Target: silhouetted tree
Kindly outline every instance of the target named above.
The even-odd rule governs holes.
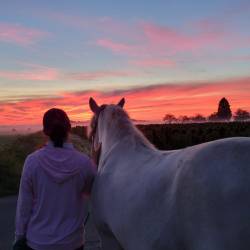
[[[217,121],[218,119],[218,117],[217,112],[216,112],[212,113],[212,114],[208,116],[208,120],[211,121]]]
[[[182,122],[183,123],[191,122],[190,121],[190,117],[186,116],[185,114],[184,116],[180,116],[178,117],[178,121]]]
[[[194,115],[196,116],[191,117],[191,120],[197,122],[202,122],[206,121],[206,119],[203,115],[199,114]]]
[[[163,119],[163,121],[165,121],[167,123],[172,123],[177,121],[177,118],[172,114],[166,114]]]
[[[235,113],[234,118],[237,122],[238,121],[246,120],[250,119],[250,113],[247,111],[242,109],[238,109]]]
[[[224,96],[220,101],[219,103],[217,115],[218,117],[218,119],[225,120],[230,120],[232,116],[232,111],[231,113],[230,105],[228,101]]]

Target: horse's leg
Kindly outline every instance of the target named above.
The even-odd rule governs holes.
[[[113,232],[108,231],[108,233],[106,230],[104,231],[99,232],[100,238],[101,238],[101,242],[102,250],[123,250],[123,248],[122,248],[117,240],[112,233]]]

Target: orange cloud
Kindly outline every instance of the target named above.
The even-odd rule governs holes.
[[[39,40],[45,37],[50,33],[42,31],[36,29],[30,28],[25,27],[20,25],[7,23],[0,23],[0,41],[10,43],[12,43],[23,46],[27,46],[33,44]]]
[[[14,102],[4,102],[0,103],[0,125],[41,124],[42,115],[48,108],[57,107],[64,109],[69,115],[71,120],[86,121],[92,116],[88,106],[88,100],[90,96],[94,97],[99,104],[108,103],[117,103],[121,97],[126,97],[126,109],[129,113],[131,118],[139,120],[156,121],[161,121],[165,113],[172,113],[176,115],[192,115],[196,113],[200,113],[208,115],[217,110],[218,101],[225,96],[229,101],[234,112],[238,107],[250,110],[250,77],[210,82],[182,83],[154,85],[124,90],[119,90],[106,92],[94,91],[85,91],[58,93],[56,97],[40,98],[36,98]]]

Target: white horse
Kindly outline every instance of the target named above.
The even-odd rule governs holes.
[[[103,250],[250,250],[250,138],[239,137],[219,140],[190,147],[181,150],[167,151],[159,151],[137,130],[123,109],[124,99],[120,101],[118,105],[103,105],[99,107],[92,97],[89,105],[94,114],[92,121],[92,128],[93,144],[96,151],[101,146],[101,152],[98,173],[93,187],[92,198],[92,208],[94,220],[101,238]]]

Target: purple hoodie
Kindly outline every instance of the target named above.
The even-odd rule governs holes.
[[[16,214],[16,231],[15,233],[17,238],[26,237],[28,246],[37,250],[74,250],[84,244],[84,220],[86,216],[86,212],[84,208],[85,203],[83,194],[89,194],[96,172],[95,167],[88,157],[74,149],[72,143],[64,143],[63,148],[54,147],[50,141],[45,147],[32,153],[26,158],[21,179]]]

